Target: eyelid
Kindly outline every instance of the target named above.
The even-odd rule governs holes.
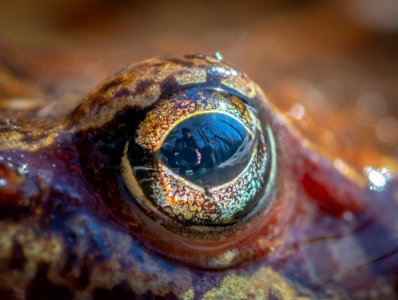
[[[210,89],[216,89],[221,88],[227,92],[240,98],[245,103],[247,99],[264,98],[261,89],[243,73],[231,71],[236,69],[221,62],[209,56],[199,55],[190,55],[183,57],[168,56],[150,59],[138,64],[132,65],[117,73],[102,84],[98,89],[93,91],[68,117],[65,127],[70,132],[100,128],[115,119],[120,112],[133,108],[143,110],[148,108],[161,98],[165,97],[178,90],[187,88],[205,86]],[[216,66],[219,72],[213,71]]]

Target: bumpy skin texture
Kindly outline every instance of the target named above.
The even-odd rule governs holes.
[[[360,181],[339,172],[332,163],[319,155],[269,104],[259,88],[243,74],[211,57],[199,55],[156,58],[126,68],[106,81],[86,97],[74,111],[59,119],[37,119],[32,111],[20,112],[3,110],[0,133],[0,299],[192,299],[308,299],[312,298],[395,299],[398,261],[396,255],[398,223],[395,217],[398,211],[396,202],[397,186],[395,179],[382,192],[372,192]],[[198,85],[224,88],[249,99],[264,113],[276,137],[278,161],[276,182],[271,205],[249,220],[227,229],[229,237],[214,243],[197,244],[171,233],[149,218],[137,205],[126,187],[120,174],[120,162],[126,142],[152,105],[159,99],[185,87]]]

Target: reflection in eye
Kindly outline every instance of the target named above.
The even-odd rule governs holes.
[[[228,115],[211,113],[191,117],[175,127],[166,138],[160,151],[160,160],[171,170],[194,184],[206,187],[216,186],[231,181],[241,173],[249,162],[253,153],[254,143],[253,134],[246,129],[241,123]]]
[[[161,220],[167,223],[171,220],[187,225],[215,226],[235,223],[250,215],[260,203],[266,202],[266,194],[272,184],[269,179],[274,157],[271,153],[272,135],[269,129],[260,121],[256,109],[235,96],[222,91],[190,88],[160,100],[151,108],[128,143],[122,163],[124,180],[137,201],[148,214],[157,221]]]

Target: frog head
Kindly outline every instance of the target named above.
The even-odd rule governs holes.
[[[247,75],[224,63],[220,56],[189,55],[181,57],[171,56],[151,59],[125,68],[94,89],[73,111],[62,117],[38,117],[31,111],[3,111],[5,117],[0,130],[0,295],[7,299],[130,299],[134,298],[199,299],[248,299],[348,298],[376,294],[394,298],[396,278],[396,205],[397,183],[386,170],[372,168],[367,171],[369,182],[343,162],[338,164],[303,136],[268,100],[263,92]]]

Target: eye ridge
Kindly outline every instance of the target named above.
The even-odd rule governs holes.
[[[172,87],[168,87],[167,89],[163,90],[161,97],[159,97],[163,99],[169,97],[177,92],[182,92],[187,91],[192,89],[201,90],[224,92],[232,96],[236,96],[245,104],[250,105],[250,100],[247,94],[241,92],[226,85],[222,84],[218,82],[214,85],[210,84],[212,83],[207,81],[205,82],[194,83],[184,84],[180,84],[176,86]],[[152,105],[153,106],[156,104]]]

